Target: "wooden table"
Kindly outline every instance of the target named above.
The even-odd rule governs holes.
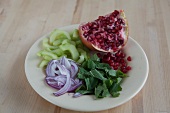
[[[115,108],[99,112],[100,113],[170,113],[170,63],[170,0],[98,0],[0,0],[0,113],[81,113],[79,112],[67,110],[56,106],[46,101],[35,92],[27,81],[24,70],[24,63],[27,52],[34,42],[41,36],[47,33],[57,27],[64,26],[89,21],[95,19],[100,15],[104,15],[116,9],[124,9],[129,22],[130,30],[130,36],[134,38],[144,49],[148,57],[150,67],[149,76],[145,85],[141,91],[132,99],[124,104]]]

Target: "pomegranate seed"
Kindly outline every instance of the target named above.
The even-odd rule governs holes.
[[[118,59],[114,56],[112,59],[115,61]]]
[[[101,35],[99,34],[95,37],[98,39],[102,38],[101,37]]]
[[[124,59],[120,59],[120,62],[121,64],[125,62]]]
[[[110,66],[114,66],[114,64],[113,60],[109,60],[108,62]]]
[[[87,41],[92,41],[92,39],[93,38],[89,37],[88,36]]]
[[[116,43],[116,47],[119,47],[120,45],[120,43]]]
[[[125,58],[126,54],[125,56],[125,53],[121,53],[120,56],[121,58]]]
[[[88,35],[87,31],[86,33],[85,31],[83,35],[85,36],[83,37],[85,37],[89,36]]]
[[[103,41],[100,45],[103,46],[105,45]]]
[[[101,54],[99,53],[97,53],[97,55],[100,59],[101,58]]]
[[[112,32],[115,33],[118,31],[115,29],[113,29]]]
[[[121,30],[122,28],[122,26],[119,26],[118,29]]]
[[[100,43],[103,43],[103,40],[102,39],[98,39],[99,44]]]
[[[118,51],[115,55],[116,57],[120,57],[120,53]]]
[[[119,22],[117,20],[115,23],[115,26],[119,25]]]
[[[97,17],[101,20],[102,20],[106,17],[101,16]]]
[[[127,70],[131,70],[131,66],[127,66],[126,68]]]
[[[106,55],[104,55],[103,58],[105,61],[109,61],[110,59],[111,58]]]
[[[126,62],[122,63],[123,68],[124,67],[128,66],[127,65]]]
[[[118,70],[118,66],[113,66],[114,70]]]
[[[123,19],[121,24],[124,25],[125,25],[125,21]]]
[[[120,18],[117,20],[119,23],[120,25],[122,23],[122,19]]]
[[[118,63],[119,62],[115,63],[115,66],[119,67],[121,65]]]
[[[119,39],[119,43],[122,44],[124,43],[124,39]]]
[[[132,60],[130,55],[129,57],[128,55],[127,60],[130,61]]]
[[[107,56],[111,57],[111,53],[109,52],[108,51]]]
[[[116,62],[120,62],[120,58],[118,57],[117,56]]]
[[[123,74],[124,73],[127,73],[129,71],[125,69],[122,69]]]
[[[109,36],[108,35],[108,39],[109,41],[113,40],[113,37]]]

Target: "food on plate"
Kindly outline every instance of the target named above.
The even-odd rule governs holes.
[[[65,57],[70,58],[78,63],[82,63],[86,60],[87,60],[89,56],[89,52],[88,48],[83,45],[79,37],[78,32],[79,31],[75,30],[70,34],[68,32],[61,30],[54,30],[50,35],[48,38],[44,38],[42,42],[43,50],[39,51],[37,54],[38,56],[42,58],[42,60],[40,64],[39,63],[39,67],[45,67],[48,63],[50,61],[53,59],[59,59],[64,56],[67,56]]]
[[[122,89],[120,85],[122,81],[122,78],[126,78],[124,77],[128,76],[119,70],[114,70],[108,65],[110,64],[105,63],[101,63],[100,60],[101,60],[95,53],[91,58],[86,61],[80,66],[79,67],[79,71],[77,75],[77,78],[83,81],[83,83],[80,87],[76,89],[76,93],[75,93],[74,97],[78,97],[82,95],[87,94],[95,95],[96,99],[101,98],[103,98],[111,95],[113,97],[118,97],[120,94],[120,92]]]
[[[63,30],[56,29],[46,38],[43,39],[42,43],[43,49],[36,54],[43,59],[38,67],[45,69],[46,74],[45,81],[49,86],[58,90],[52,94],[56,95],[54,96],[59,96],[64,94],[68,92],[72,92],[74,97],[79,97],[83,95],[94,95],[96,99],[103,98],[108,96],[117,97],[120,95],[120,91],[122,91],[121,83],[123,78],[127,77],[126,73],[133,69],[127,63],[132,60],[131,56],[127,57],[122,48],[124,47],[128,40],[128,34],[129,36],[128,28],[128,24],[123,10],[116,10],[111,13],[104,16],[99,16],[99,18],[91,22],[80,24],[79,29],[74,31],[70,33]]]
[[[114,55],[114,53],[110,53],[110,52],[103,55],[102,56],[99,52],[97,55],[101,58],[103,63],[108,63],[111,67],[112,69],[117,70],[119,69],[120,70],[125,73],[129,72],[131,70],[131,66],[128,65],[128,62],[132,60],[130,56],[127,57],[127,59],[126,59],[126,55],[123,50],[121,50],[117,51]]]
[[[53,93],[54,95],[59,96],[66,93],[67,92],[72,92],[79,87],[82,83],[82,81],[80,81],[80,80],[76,78],[78,71],[78,67],[76,63],[72,60],[68,59],[64,56],[62,57],[58,60],[51,60],[48,64],[46,70],[46,75],[45,79],[47,84],[52,87],[56,89],[58,89],[58,91]]]
[[[124,46],[127,42],[129,34],[128,27],[128,23],[125,14],[123,10],[115,10],[115,11],[111,13],[104,16],[99,16],[98,19],[95,20],[90,22],[80,24],[79,29],[79,34],[82,41],[86,46],[92,50],[97,50],[103,52],[115,52],[119,50],[124,47]]]

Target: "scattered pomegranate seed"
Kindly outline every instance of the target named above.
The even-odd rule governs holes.
[[[126,68],[127,70],[131,70],[131,66],[127,66]]]
[[[123,73],[127,73],[129,71],[125,69],[122,70]]]
[[[128,56],[126,60],[125,56],[126,56],[124,52],[121,50],[122,51],[118,51],[116,54],[110,53],[105,54],[103,57],[99,57],[102,58],[102,62],[104,63],[108,63],[111,67],[112,69],[116,70],[120,69],[123,73],[127,73],[128,72],[132,69],[131,66],[129,66],[127,61],[131,61],[132,60],[130,56]],[[99,56],[103,56],[101,54],[97,54]]]
[[[130,55],[129,57],[128,55],[127,60],[130,61],[132,60]]]

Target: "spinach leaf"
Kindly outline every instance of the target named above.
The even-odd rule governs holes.
[[[122,77],[123,78],[128,76],[121,71],[119,70],[116,71],[116,76],[118,77]]]
[[[116,71],[114,70],[109,70],[108,73],[110,76],[116,77]]]
[[[103,84],[99,84],[97,87],[96,89],[95,87],[95,94],[96,98],[103,98],[110,95],[109,91],[105,83],[103,81]]]
[[[98,70],[94,69],[90,71],[90,72],[92,76],[101,80],[107,80],[102,73],[101,74]]]
[[[106,82],[105,83],[107,87],[107,88],[111,88],[109,87],[113,84],[113,80],[109,79],[108,79],[104,81]]]
[[[77,92],[84,95],[85,94],[92,94],[93,92],[94,91],[84,90],[78,90]]]
[[[116,97],[119,96],[119,91],[122,91],[122,86],[121,88],[120,84],[115,83],[113,84],[112,85],[109,89],[109,91],[112,96],[112,97]]]
[[[118,92],[113,92],[111,93],[112,97],[117,97],[121,94]]]
[[[88,61],[87,65],[88,69],[95,69],[96,65],[92,60],[88,60]]]
[[[101,94],[103,89],[103,88],[100,83],[95,89],[95,97],[98,98],[102,98]]]
[[[94,54],[91,58],[91,60],[100,62],[100,58],[96,55],[98,54]]]
[[[85,81],[87,88],[87,90],[92,90],[93,89],[97,86],[98,82],[98,80],[96,78],[92,77],[88,78],[86,78]]]
[[[103,83],[103,90],[102,97],[106,97],[110,95],[109,91],[104,81]]]
[[[86,61],[82,63],[81,67],[86,68],[87,68],[87,65],[88,61]]]

